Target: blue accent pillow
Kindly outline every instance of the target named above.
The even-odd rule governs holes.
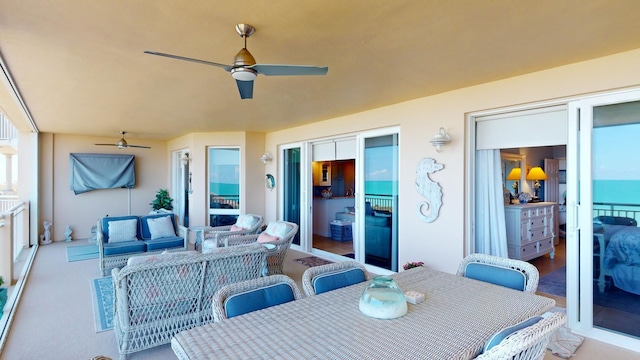
[[[487,282],[506,287],[521,291],[525,291],[527,279],[525,274],[520,271],[513,269],[490,264],[478,263],[473,262],[466,265],[465,272],[465,277],[481,281]]]
[[[361,269],[357,268],[352,268],[350,269],[340,270],[319,275],[312,280],[312,284],[316,294],[320,294],[326,292],[355,284],[365,281],[365,275]]]
[[[538,322],[544,318],[537,316],[528,319],[522,322],[509,327],[503,329],[493,335],[485,344],[483,348],[483,353],[489,350],[495,346],[499,344],[507,337],[515,332],[538,323]]]
[[[230,318],[258,310],[281,304],[295,300],[294,294],[292,288],[287,284],[279,283],[256,289],[251,290],[233,295],[226,299],[224,305],[227,318]]]

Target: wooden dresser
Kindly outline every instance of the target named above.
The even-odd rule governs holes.
[[[505,213],[508,249],[509,258],[524,260],[529,260],[550,253],[552,259],[554,255],[554,236],[558,236],[554,232],[555,227],[554,222],[557,209],[557,203],[549,202],[540,202],[538,203],[531,203],[505,206]]]

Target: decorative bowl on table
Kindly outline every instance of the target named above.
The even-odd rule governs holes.
[[[394,319],[404,316],[407,312],[407,306],[404,293],[390,276],[375,276],[372,281],[365,289],[360,297],[359,308],[362,313],[373,318],[384,319]]]

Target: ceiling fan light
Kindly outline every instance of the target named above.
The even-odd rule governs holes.
[[[257,72],[254,70],[249,68],[239,67],[240,68],[235,68],[231,70],[231,74],[233,78],[239,81],[253,81],[257,76]]]

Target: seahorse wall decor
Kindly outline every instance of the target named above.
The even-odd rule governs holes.
[[[440,185],[430,179],[429,174],[432,174],[444,168],[444,164],[437,163],[433,158],[423,158],[418,164],[416,172],[416,191],[428,200],[417,203],[417,213],[419,218],[426,222],[432,222],[436,220],[439,215],[439,211],[442,204],[442,189]]]

